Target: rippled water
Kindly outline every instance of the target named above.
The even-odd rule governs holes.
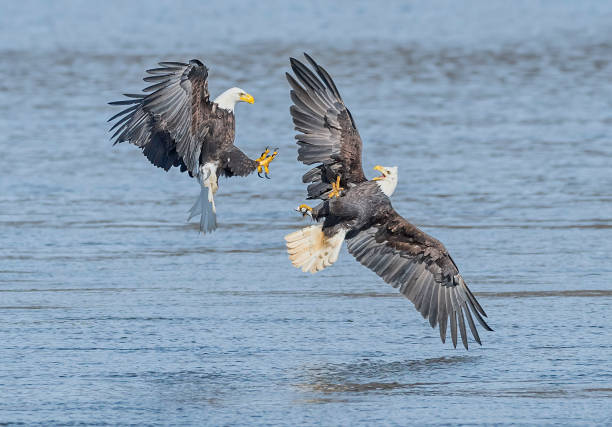
[[[95,4],[21,1],[4,3],[0,15],[0,129],[2,137],[0,199],[0,423],[49,424],[375,424],[612,423],[612,334],[610,330],[612,223],[612,4],[608,2],[445,2],[373,4],[334,3],[142,2]],[[445,243],[486,310],[495,332],[483,334],[483,346],[464,351],[443,343],[410,303],[344,252],[335,266],[314,276],[306,275],[290,266],[281,237],[305,223],[290,210],[305,197],[300,177],[307,167],[297,164],[285,74],[289,56],[309,50],[335,78],[365,141],[366,170],[377,164],[400,166],[400,183],[392,199],[398,211]],[[253,177],[222,181],[218,199],[220,229],[203,239],[185,217],[199,190],[184,174],[155,170],[133,146],[109,144],[106,119],[116,111],[105,103],[142,87],[143,70],[164,59],[182,59],[203,58],[211,68],[210,86],[213,94],[236,84],[254,94],[256,104],[238,106],[237,144],[252,156],[268,145],[281,147],[269,181]]]

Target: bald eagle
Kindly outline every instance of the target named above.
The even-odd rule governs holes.
[[[114,144],[127,141],[141,148],[143,153],[152,164],[167,171],[173,167],[179,167],[182,172],[186,171],[200,183],[200,195],[191,209],[188,220],[200,214],[200,231],[204,233],[214,231],[217,226],[214,196],[218,189],[218,176],[247,176],[256,170],[261,178],[261,171],[268,177],[270,162],[276,157],[278,149],[271,151],[267,147],[259,158],[252,160],[234,145],[235,131],[234,107],[238,101],[254,104],[254,98],[242,89],[235,87],[228,89],[210,102],[208,87],[208,69],[200,60],[194,59],[188,63],[176,62],[159,62],[159,68],[147,69],[148,76],[143,80],[154,84],[143,89],[144,94],[124,94],[128,99],[109,103],[128,107],[109,119],[109,122],[118,119],[110,131],[116,130],[111,139],[115,139]]]
[[[342,243],[346,240],[349,253],[412,301],[415,307],[434,329],[438,324],[442,342],[446,341],[447,327],[449,320],[453,346],[457,346],[457,330],[459,329],[463,345],[468,348],[467,324],[475,341],[481,343],[473,316],[485,330],[492,330],[485,321],[486,314],[459,273],[457,266],[442,243],[422,231],[398,214],[393,208],[390,200],[398,181],[398,167],[374,167],[381,174],[369,181],[365,176],[361,163],[362,141],[352,116],[346,107],[330,75],[309,56],[305,55],[313,70],[294,58],[289,59],[295,76],[286,73],[291,89],[290,95],[293,102],[290,111],[297,131],[298,159],[308,165],[318,164],[303,176],[303,182],[308,184],[308,198],[324,200],[314,209],[302,203],[297,210],[312,217],[318,223],[284,236],[292,264],[306,272],[314,273],[331,265],[337,260]]]

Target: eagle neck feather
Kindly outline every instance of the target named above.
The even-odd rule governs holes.
[[[392,193],[393,194],[397,184],[397,179],[392,179],[387,178],[375,181],[377,185],[378,185],[380,189],[387,197],[391,197]]]
[[[220,108],[228,111],[232,113],[234,112],[235,105],[237,100],[234,94],[231,90],[227,90],[219,95],[219,96],[215,98],[213,102]]]

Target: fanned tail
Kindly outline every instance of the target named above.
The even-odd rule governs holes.
[[[322,224],[316,224],[291,233],[285,236],[288,253],[293,265],[305,272],[315,273],[333,264],[338,258],[339,252],[345,237],[346,231],[342,230],[330,237],[327,237],[322,230]]]

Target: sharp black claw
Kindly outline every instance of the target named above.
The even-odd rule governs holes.
[[[256,173],[258,174],[258,177],[263,178],[260,173],[261,172]]]
[[[263,174],[265,175],[265,178],[270,179],[271,179],[268,175],[267,173]]]

